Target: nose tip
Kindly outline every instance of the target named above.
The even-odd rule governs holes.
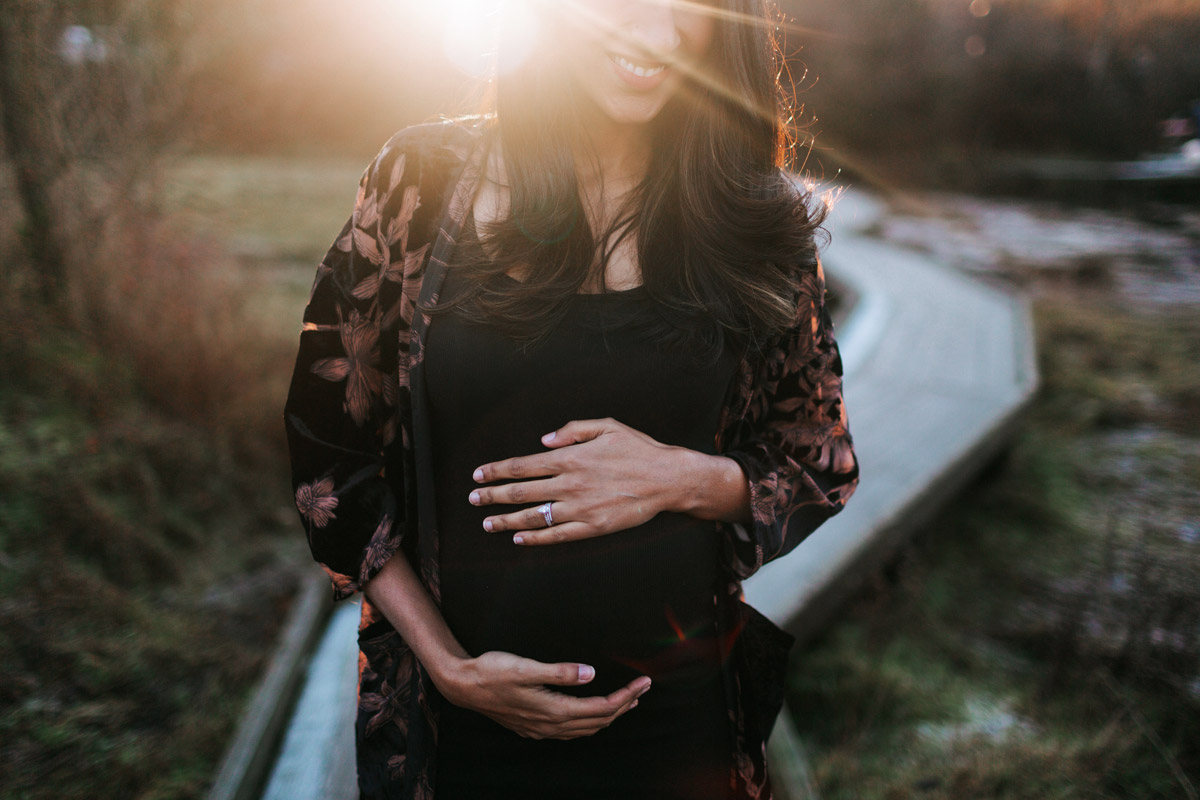
[[[672,19],[638,23],[632,26],[629,31],[630,37],[634,44],[651,53],[660,54],[669,54],[678,48],[681,43],[681,38]]]
[[[660,1],[637,4],[641,12],[632,22],[628,30],[630,38],[634,44],[652,53],[671,53],[683,43],[676,24],[675,13],[672,3]]]

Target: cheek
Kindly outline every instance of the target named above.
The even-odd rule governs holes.
[[[683,16],[678,23],[678,29],[681,39],[685,42],[689,56],[698,61],[703,60],[708,54],[712,46],[717,24],[710,15],[697,13],[690,13]]]
[[[572,36],[569,41],[560,42],[560,64],[575,89],[597,101],[616,90],[615,79],[604,43],[595,36],[584,33]]]

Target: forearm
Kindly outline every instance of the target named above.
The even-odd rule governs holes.
[[[681,512],[700,519],[736,522],[750,522],[751,516],[749,481],[738,462],[725,456],[711,455],[678,447],[675,475],[667,510]]]
[[[373,605],[380,610],[414,652],[415,656],[429,673],[440,692],[449,699],[453,693],[453,678],[471,657],[454,636],[432,598],[402,553],[397,553],[387,561],[383,568],[366,586],[363,591]]]

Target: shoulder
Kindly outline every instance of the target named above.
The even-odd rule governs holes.
[[[449,157],[464,160],[471,146],[492,126],[492,118],[480,115],[445,118],[434,121],[409,126],[393,134],[381,150],[382,155],[391,152],[402,152],[425,155],[432,157]]]
[[[466,161],[470,153],[491,126],[492,118],[481,116],[470,116],[444,119],[409,126],[393,134],[381,148],[366,170],[364,180],[378,193],[389,193],[404,185],[420,184],[424,188],[430,188],[443,182],[457,172]]]

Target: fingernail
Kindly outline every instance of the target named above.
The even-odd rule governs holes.
[[[489,531],[489,532],[493,530],[493,525],[491,519],[484,519],[483,526],[485,530]]]
[[[524,538],[520,535],[514,535],[513,539],[514,543],[519,545],[524,543]]]
[[[638,702],[637,698],[630,704],[630,709],[637,707],[638,703]]]
[[[542,441],[547,443],[554,440],[556,437],[556,432],[551,432],[542,437]]]
[[[477,481],[482,481],[484,476],[481,468],[479,468],[474,471],[473,475],[473,479]]]
[[[480,500],[480,495],[478,491],[472,491],[469,496],[469,501],[473,504],[479,504]]]
[[[650,681],[646,681],[648,682],[639,690],[638,697],[644,694],[649,689],[651,685]]]
[[[589,681],[594,677],[595,672],[594,668],[588,665],[580,665],[579,672],[579,681],[582,682]]]

